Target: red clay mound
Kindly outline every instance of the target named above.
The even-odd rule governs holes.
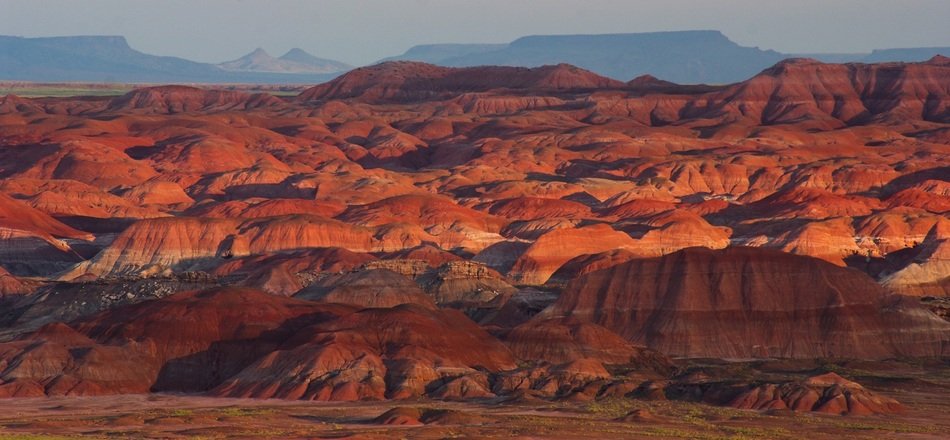
[[[349,311],[338,306],[325,306],[269,295],[249,289],[230,288],[178,294],[161,300],[114,309],[72,325],[52,324],[23,339],[3,344],[0,353],[5,365],[9,365],[1,377],[0,394],[29,385],[47,395],[96,395],[126,393],[143,393],[153,390],[181,390],[200,391],[214,385],[270,350],[292,333],[294,325],[281,329],[285,322],[302,316],[323,313],[325,317]]]
[[[44,213],[29,206],[4,194],[0,193],[0,228],[17,231],[46,238],[56,237],[61,238],[90,239],[91,235],[68,226]]]
[[[558,364],[587,359],[592,359],[605,364],[633,364],[648,368],[668,368],[671,364],[668,358],[657,352],[640,347],[635,347],[618,335],[598,325],[569,318],[538,320],[530,321],[515,328],[505,336],[505,341],[515,356],[523,360],[540,360]]]
[[[558,229],[544,234],[521,254],[515,262],[508,275],[518,283],[527,284],[542,284],[565,263],[580,255],[596,253],[617,249],[631,248],[635,247],[635,242],[629,235],[616,230],[605,224],[596,224],[574,229]]]
[[[216,267],[212,274],[220,276],[245,276],[242,284],[276,294],[290,296],[304,288],[310,277],[318,277],[325,274],[338,274],[355,269],[377,259],[370,254],[353,252],[340,248],[314,248],[295,252],[272,255],[262,255],[231,259]]]
[[[937,61],[922,63],[847,64],[827,64],[808,59],[790,59],[779,63],[751,79],[720,92],[714,100],[721,100],[723,109],[739,114],[738,103],[744,103],[741,114],[767,124],[801,122],[809,119],[829,127],[835,124],[864,122],[892,118],[927,120],[937,122],[948,122],[947,104],[950,94],[943,84],[950,71],[950,67]]]
[[[27,293],[28,287],[22,282],[8,272],[2,267],[0,267],[0,297],[8,295]]]
[[[425,394],[434,381],[452,382],[461,372],[486,381],[485,372],[515,368],[515,360],[505,347],[460,313],[408,305],[390,309],[367,309],[359,311],[349,306],[322,304],[269,295],[252,289],[222,288],[206,291],[182,293],[159,300],[114,309],[70,325],[52,324],[18,340],[0,344],[0,362],[7,366],[0,377],[0,395],[96,395],[158,391],[202,392],[213,388],[214,395],[345,400],[385,397],[387,390],[405,396]]]
[[[509,219],[526,220],[563,217],[580,219],[592,216],[590,208],[580,203],[567,200],[530,197],[522,197],[493,202],[487,211],[492,214]]]
[[[373,419],[373,423],[381,425],[413,426],[424,425],[420,420],[424,411],[418,408],[400,407],[395,407],[385,412],[379,416]]]
[[[282,100],[274,96],[263,94],[250,94],[235,91],[209,90],[183,86],[162,86],[137,89],[132,91],[109,102],[108,111],[125,113],[138,112],[153,114],[169,114],[204,111],[245,110],[266,107],[278,107],[284,104]]]
[[[82,259],[65,239],[77,239],[88,241],[94,239],[93,235],[75,229],[26,204],[0,193],[0,265],[19,275],[48,275],[67,268]]]
[[[536,319],[565,316],[600,324],[633,342],[671,355],[695,357],[744,358],[763,356],[800,358],[827,357],[885,358],[896,356],[937,356],[946,354],[950,326],[912,304],[901,304],[867,276],[854,270],[841,268],[816,259],[756,248],[730,248],[718,251],[692,247],[664,257],[635,260],[582,276],[572,282],[559,299]]]
[[[582,275],[604,269],[641,257],[633,252],[623,249],[609,251],[593,254],[587,254],[576,257],[570,260],[559,268],[546,283],[557,285],[565,284],[574,279]]]
[[[451,253],[428,244],[391,253],[387,254],[383,258],[389,260],[418,260],[425,261],[431,267],[437,267],[445,263],[464,260],[463,258]]]
[[[811,377],[803,381],[780,384],[763,384],[748,390],[732,400],[728,405],[742,409],[771,410],[790,409],[796,411],[807,411],[841,415],[857,415],[890,414],[903,412],[903,406],[893,399],[875,394],[856,383],[847,380],[834,373],[827,373],[822,375]]]
[[[427,394],[427,386],[438,380],[452,383],[467,377],[475,381],[487,381],[486,377],[474,368],[496,371],[514,368],[514,359],[506,348],[459,312],[434,310],[412,305],[405,305],[390,309],[367,309],[303,330],[287,343],[287,348],[270,353],[212,391],[213,395],[233,397],[284,398],[314,400],[354,400],[415,397]],[[473,397],[461,389],[431,393],[439,398]]]
[[[587,90],[601,88],[622,88],[624,84],[566,64],[530,68],[490,66],[463,68],[441,67],[424,63],[403,61],[399,62],[387,62],[354,70],[334,80],[307,90],[297,96],[300,101],[311,101],[358,98],[366,102],[389,101],[407,101],[437,98],[446,98],[469,92],[476,92],[499,89],[564,90]]]

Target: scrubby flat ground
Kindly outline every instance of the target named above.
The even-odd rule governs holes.
[[[908,407],[901,415],[848,417],[798,413],[769,413],[724,408],[699,403],[622,399],[588,402],[493,403],[489,402],[400,401],[339,403],[214,398],[168,394],[0,400],[0,439],[95,438],[398,438],[417,439],[474,438],[530,439],[541,438],[592,439],[597,438],[808,439],[878,439],[882,438],[943,439],[950,437],[950,368],[947,363],[857,362],[824,365],[859,380],[875,391],[897,399]],[[441,423],[419,426],[383,426],[374,421],[379,415],[395,407],[407,407],[450,410]],[[738,376],[750,374],[760,377],[793,375],[802,364],[773,363],[729,364],[713,362],[695,365],[707,369],[720,367]],[[646,410],[646,416],[634,421],[616,421],[634,409]]]
[[[5,96],[11,94],[21,97],[30,98],[64,97],[119,96],[143,85],[141,84],[106,83],[40,83],[8,81],[10,82],[0,82],[0,96]],[[294,96],[306,87],[300,86],[279,86],[257,85],[227,84],[212,85],[217,88],[221,88],[246,91],[251,93],[264,92],[279,96]]]

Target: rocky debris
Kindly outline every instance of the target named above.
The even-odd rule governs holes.
[[[417,280],[426,292],[433,296],[437,303],[456,307],[475,306],[503,303],[500,299],[504,299],[513,294],[516,289],[506,282],[500,274],[484,265],[468,261],[454,261],[447,262],[428,272],[419,276]]]
[[[424,244],[418,247],[398,251],[384,256],[383,259],[389,261],[412,260],[420,260],[426,262],[429,267],[437,267],[445,263],[456,261],[465,261],[465,259],[457,255],[430,244]]]
[[[388,270],[397,273],[414,280],[419,278],[431,270],[432,268],[428,261],[417,259],[401,259],[379,260],[368,262],[355,270]]]
[[[68,322],[120,306],[167,297],[179,292],[214,287],[223,284],[223,280],[205,273],[195,272],[143,278],[125,278],[97,279],[86,281],[53,283],[39,287],[32,294],[19,296],[9,304],[9,309],[0,336],[5,339],[34,330],[49,323],[58,322]]]
[[[415,283],[410,279],[397,273],[384,269],[370,269],[352,272],[342,275],[330,276],[294,294],[294,298],[325,302],[347,304],[363,307],[392,307],[402,304],[414,304],[434,308],[435,304],[430,297]]]
[[[484,309],[474,318],[488,328],[511,329],[527,321],[552,304],[559,297],[559,291],[532,287],[524,287],[517,290],[499,309]]]
[[[946,297],[922,297],[921,302],[936,315],[947,321],[950,321],[950,298]]]
[[[373,260],[362,267],[359,271],[386,270],[398,273],[412,279],[439,305],[463,309],[480,308],[496,308],[501,306],[516,290],[497,272],[482,264],[469,261],[448,261],[433,267],[426,260],[412,259]]]
[[[886,287],[901,294],[919,296],[950,296],[950,238],[946,238],[950,233],[950,221],[943,219],[934,225],[920,244],[908,250],[905,259],[909,261],[896,271],[881,274],[882,284]]]

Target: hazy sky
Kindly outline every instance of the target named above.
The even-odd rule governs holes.
[[[359,65],[401,53],[415,44],[455,42],[500,43],[531,34],[611,33],[698,29],[717,29],[740,44],[787,52],[864,52],[874,48],[925,46],[950,46],[950,0],[648,0],[557,0],[535,1],[503,0],[155,0],[0,0],[0,34],[26,36],[90,35],[125,35],[132,47],[148,53],[177,56],[205,62],[218,62],[236,58],[260,46],[276,57],[295,46],[317,55]]]

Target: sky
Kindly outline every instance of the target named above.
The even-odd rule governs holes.
[[[867,52],[875,48],[950,46],[950,0],[543,0],[211,0],[0,0],[0,35],[37,36],[90,35],[123,35],[132,47],[150,54],[176,56],[203,62],[219,62],[235,59],[260,46],[276,57],[297,46],[315,55],[358,65],[368,64],[385,57],[401,54],[413,45],[432,43],[505,43],[524,35],[620,33],[702,29],[719,30],[738,44],[789,53],[844,53]]]

